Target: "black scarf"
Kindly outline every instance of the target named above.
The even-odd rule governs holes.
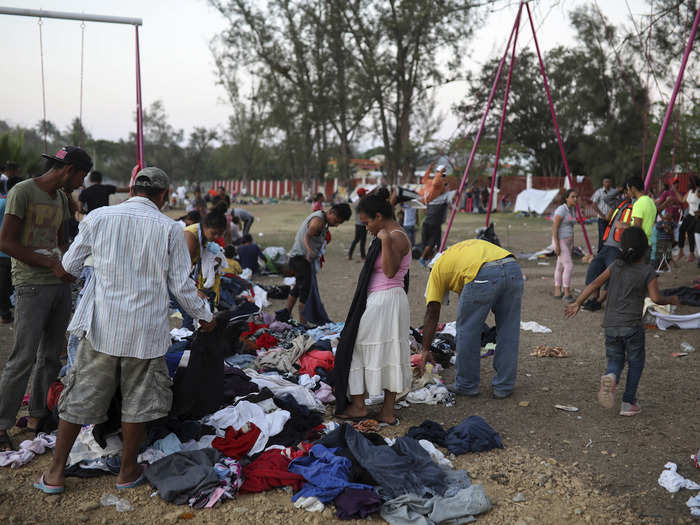
[[[375,238],[372,242],[366,255],[365,261],[359,276],[355,292],[339,341],[336,352],[334,368],[331,373],[331,381],[336,399],[336,415],[344,412],[347,406],[347,393],[349,372],[354,348],[361,318],[365,312],[369,285],[377,258],[381,252],[381,240]]]

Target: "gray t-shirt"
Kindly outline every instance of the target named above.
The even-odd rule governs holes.
[[[234,208],[234,215],[240,219],[240,220],[247,221],[254,219],[254,216],[248,212],[244,209],[240,208]]]
[[[297,232],[293,246],[289,253],[290,257],[299,256],[305,257],[307,255],[307,251],[304,242],[308,227],[309,222],[315,217],[319,217],[323,222],[323,226],[320,233],[316,236],[309,237],[309,245],[312,251],[312,258],[317,258],[325,240],[328,227],[324,211],[318,211],[313,213],[306,218]]]
[[[572,214],[570,209],[564,203],[555,210],[554,215],[562,217],[558,230],[558,238],[561,239],[569,238],[573,237],[574,233],[575,216]]]
[[[635,327],[641,324],[644,299],[646,297],[649,283],[656,278],[656,273],[650,265],[642,263],[627,264],[618,259],[609,266],[610,276],[608,283],[608,297],[602,327]]]

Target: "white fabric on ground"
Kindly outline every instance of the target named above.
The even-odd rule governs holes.
[[[186,338],[192,335],[193,333],[192,331],[184,327],[180,328],[175,328],[170,331],[171,338],[177,341],[181,341]]]
[[[685,478],[677,473],[677,464],[669,462],[664,465],[665,470],[661,473],[658,479],[658,484],[660,485],[668,491],[672,493],[678,492],[682,487],[691,490],[700,490],[700,484]]]
[[[435,447],[433,443],[422,438],[419,442],[420,446],[428,453],[433,461],[440,466],[445,467],[452,469],[453,465],[451,461],[445,457],[443,453]]]
[[[657,312],[651,309],[649,311],[656,319],[656,323],[659,329],[664,330],[672,326],[677,326],[682,329],[695,329],[700,328],[700,312],[688,315],[666,314]]]
[[[218,433],[223,437],[228,426],[238,430],[247,423],[252,422],[260,429],[260,434],[249,454],[253,455],[263,451],[269,438],[280,433],[284,425],[291,417],[289,412],[284,410],[278,410],[266,413],[264,409],[258,405],[247,401],[241,401],[234,406],[228,406],[204,418],[203,422],[218,429]]]
[[[371,396],[379,395],[385,390],[399,393],[410,389],[412,374],[410,363],[410,347],[408,339],[410,318],[407,296],[402,288],[392,288],[388,290],[373,292],[368,295],[366,308],[360,321],[348,378],[348,391],[350,395],[360,395],[366,392]]]
[[[692,515],[700,518],[700,494],[696,495],[696,496],[689,498],[686,504],[690,509]]]
[[[245,369],[244,371],[251,379],[261,389],[265,387],[269,388],[273,393],[277,397],[287,394],[292,395],[298,403],[303,405],[312,410],[321,412],[325,412],[325,406],[315,397],[311,391],[302,386],[283,379],[279,374],[260,374],[252,369]]]
[[[86,460],[90,460],[108,456],[119,455],[122,449],[122,442],[118,435],[111,435],[106,437],[106,447],[103,449],[95,440],[92,434],[93,426],[92,424],[81,429],[69,455],[68,466],[72,466],[76,463]]]
[[[39,433],[35,439],[22,441],[16,451],[10,451],[0,452],[0,467],[9,466],[12,468],[18,468],[30,462],[36,455],[40,455],[45,453],[47,449],[52,449],[55,447],[56,437],[51,434]]]
[[[533,321],[527,322],[521,322],[520,325],[521,330],[527,331],[531,331],[535,333],[552,333],[551,329],[538,323]]]
[[[416,404],[424,404],[435,405],[439,403],[446,403],[450,401],[451,395],[447,388],[441,384],[432,384],[425,387],[408,393],[406,399],[408,402]]]

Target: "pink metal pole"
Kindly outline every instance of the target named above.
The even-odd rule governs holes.
[[[137,158],[137,165],[139,170],[145,168],[143,145],[143,119],[142,106],[141,83],[140,58],[139,33],[139,28],[136,24],[135,29],[136,78],[136,95],[137,105],[136,109],[137,125],[136,136]],[[138,170],[135,170],[130,185],[133,186],[135,175]]]
[[[537,39],[536,32],[532,16],[528,4],[525,4],[527,10],[534,41],[538,56],[540,68],[543,78],[546,93],[551,113],[560,151],[569,183],[572,188],[575,187],[573,183],[558,124],[547,78],[542,57]],[[592,249],[584,224],[584,220],[582,216],[578,202],[576,203],[577,219],[581,226],[586,244],[589,252],[592,256]]]
[[[504,99],[501,118],[499,128],[496,153],[495,154],[494,168],[492,177],[487,210],[486,227],[490,225],[490,218],[492,207],[495,184],[497,175],[504,127],[511,84],[512,76],[516,55],[516,50],[520,19],[520,11],[516,20],[515,37],[513,41],[513,46],[507,81],[505,89]]]
[[[441,253],[444,249],[457,209],[458,204],[462,195],[469,171],[474,159],[476,150],[484,128],[486,119],[492,103],[500,78],[507,55],[510,48],[513,37],[516,31],[516,27],[519,21],[523,3],[521,2],[507,45],[498,67],[480,125],[475,138],[473,147],[456,196],[455,201],[457,205],[453,206],[447,225],[446,230],[441,242],[439,250]]]
[[[669,104],[657,141],[652,158],[650,162],[644,185],[645,192],[648,189],[653,171],[654,171],[664,137],[671,118],[676,98],[677,97],[689,56],[696,34],[700,20],[700,7],[697,11],[688,42],[684,54],[679,72]]]

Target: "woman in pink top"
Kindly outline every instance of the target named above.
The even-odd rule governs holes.
[[[312,209],[314,212],[319,211],[323,209],[323,203],[324,197],[322,193],[317,193],[313,201]]]
[[[410,315],[408,302],[404,287],[404,278],[411,263],[411,245],[407,234],[394,219],[392,207],[385,196],[374,194],[363,198],[358,205],[359,216],[369,232],[381,240],[381,253],[375,263],[368,290],[367,304],[359,325],[351,362],[348,380],[348,391],[353,401],[341,417],[355,418],[367,416],[367,409],[364,403],[365,393],[374,396],[384,393],[384,402],[377,420],[387,424],[398,424],[398,420],[394,415],[394,405],[397,393],[406,391],[410,388],[412,376],[410,363],[409,331]]]

